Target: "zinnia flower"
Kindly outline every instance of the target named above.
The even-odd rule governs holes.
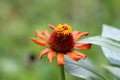
[[[86,36],[90,33],[86,32],[84,32],[74,31],[72,33],[72,30],[70,26],[66,24],[60,24],[56,26],[56,27],[52,25],[49,25],[49,26],[53,31],[51,35],[48,30],[44,30],[41,34],[41,32],[38,31],[40,30],[36,30],[35,35],[41,39],[42,40],[38,40],[34,38],[32,38],[32,41],[37,44],[41,46],[46,46],[47,48],[41,51],[39,57],[39,59],[42,59],[42,56],[46,54],[48,54],[48,60],[51,64],[52,63],[52,59],[56,56],[57,53],[57,65],[59,66],[64,64],[64,55],[66,55],[66,54],[75,61],[77,61],[81,59],[81,58],[84,59],[86,58],[86,55],[84,53],[73,50],[73,48],[83,50],[89,49],[91,46],[91,44],[89,43],[77,43],[76,41],[81,38],[81,37]]]

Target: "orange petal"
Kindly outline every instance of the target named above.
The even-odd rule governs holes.
[[[74,48],[77,48],[82,50],[86,50],[90,48],[92,44],[88,43],[75,43],[74,46]]]
[[[73,33],[72,31],[74,41],[78,40],[79,39],[84,36],[86,36],[90,33],[86,32],[73,31]]]
[[[64,54],[62,53],[58,53],[57,58],[57,65],[60,66],[64,64]]]
[[[42,33],[46,35],[48,37],[50,37],[50,34],[48,30],[44,30]]]
[[[75,36],[81,32],[78,31],[74,31],[72,32],[73,36]]]
[[[56,56],[56,52],[52,50],[48,53],[48,59],[50,63],[52,63],[52,59]]]
[[[40,30],[36,30],[35,35],[41,38],[42,40],[47,41],[48,41],[48,38],[47,38],[42,34],[38,31]]]
[[[80,56],[81,56],[81,58],[85,59],[87,57],[84,53],[76,51],[74,51],[74,53]]]
[[[68,56],[74,60],[77,61],[81,59],[81,56],[76,54],[76,53],[73,52],[75,51],[71,51],[67,53]]]
[[[49,48],[45,48],[47,49],[42,50],[39,55],[39,59],[42,59],[42,56],[50,52],[52,50]]]
[[[36,37],[37,36],[41,35],[40,31],[38,30],[36,30],[35,33]]]
[[[34,38],[31,38],[33,42],[41,46],[48,46],[48,44],[46,42],[40,41]]]
[[[56,29],[56,27],[52,25],[49,25],[49,27],[55,31]]]

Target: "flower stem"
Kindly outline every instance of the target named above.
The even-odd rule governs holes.
[[[60,69],[61,79],[59,80],[65,80],[65,76],[64,67],[63,64],[61,67],[60,65]]]

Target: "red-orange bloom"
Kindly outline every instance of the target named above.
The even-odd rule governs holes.
[[[90,33],[86,32],[84,32],[74,31],[72,33],[72,30],[70,26],[66,24],[60,24],[56,26],[56,27],[52,25],[49,25],[52,30],[53,28],[53,32],[51,35],[48,30],[44,30],[42,33],[37,30],[36,30],[35,34],[38,38],[39,36],[41,40],[38,40],[34,38],[32,38],[32,41],[37,44],[41,46],[46,46],[47,48],[41,51],[39,57],[41,60],[42,58],[42,56],[46,54],[48,54],[48,59],[51,64],[52,62],[52,60],[56,55],[57,52],[57,65],[59,66],[64,64],[64,55],[66,54],[71,58],[76,61],[80,60],[81,58],[84,59],[86,58],[86,55],[81,52],[79,52],[71,49],[74,49],[72,48],[83,50],[89,49],[91,46],[91,44],[89,43],[78,43],[75,41],[81,38],[81,37],[86,36]]]

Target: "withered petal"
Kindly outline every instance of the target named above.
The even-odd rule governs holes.
[[[58,53],[57,56],[57,65],[60,66],[64,64],[64,54],[62,53]]]
[[[33,42],[41,46],[48,46],[48,43],[46,42],[41,41],[34,38],[31,38]]]
[[[52,50],[48,53],[48,59],[50,63],[52,63],[52,59],[56,56],[56,52]]]
[[[85,50],[90,49],[90,48],[92,44],[88,43],[75,43],[74,46],[74,48],[81,49],[81,50]]]

